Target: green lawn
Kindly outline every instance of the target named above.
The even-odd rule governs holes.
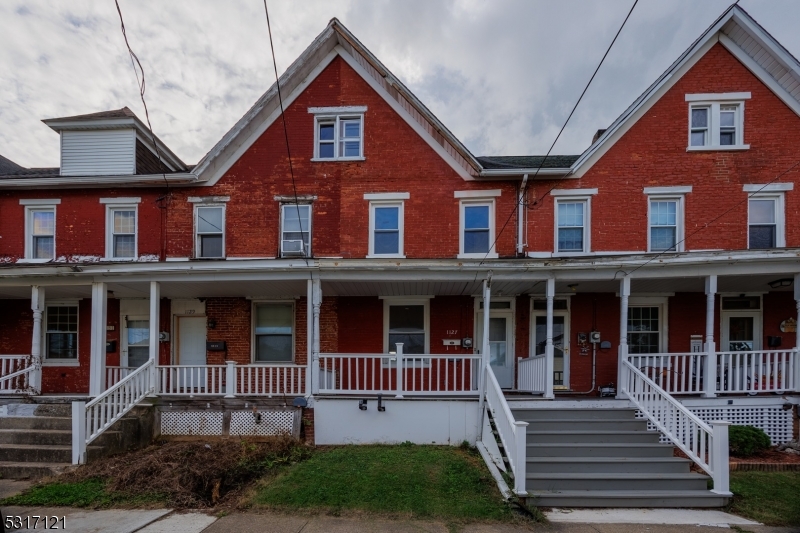
[[[774,526],[800,526],[800,472],[731,472],[730,487],[735,496],[729,507],[729,511],[766,524]]]
[[[443,446],[424,446],[410,445],[388,446],[369,446],[348,446],[319,451],[306,461],[293,465],[260,486],[254,498],[254,504],[271,508],[294,510],[301,509],[336,512],[347,510],[422,518],[467,521],[474,520],[509,520],[517,515],[502,499],[495,482],[477,452],[466,449]]]
[[[161,503],[164,498],[156,494],[134,496],[115,492],[107,490],[107,482],[97,479],[90,479],[85,481],[73,482],[57,482],[41,485],[36,485],[21,494],[2,500],[1,505],[36,506],[59,506],[105,508],[116,506],[132,507],[151,504]]]

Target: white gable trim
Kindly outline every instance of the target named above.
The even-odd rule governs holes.
[[[735,92],[733,93],[710,93],[688,94],[685,95],[685,101],[690,102],[719,101],[735,101],[751,99],[752,97],[751,92]]]

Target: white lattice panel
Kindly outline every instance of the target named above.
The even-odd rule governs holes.
[[[161,414],[161,435],[223,435],[223,412],[203,411],[163,411]]]
[[[294,424],[295,416],[294,411],[274,410],[276,411],[259,411],[260,419],[260,423],[253,411],[231,411],[230,432],[230,436],[275,436],[285,434],[294,435]]]
[[[709,406],[707,407],[689,407],[689,410],[706,423],[716,420],[727,420],[733,425],[752,426],[762,429],[770,438],[773,445],[781,444],[793,440],[793,410],[785,410],[778,406],[718,406]],[[648,422],[648,429],[657,430],[652,423]],[[641,412],[637,411],[636,418],[645,418]],[[661,442],[669,442],[662,435]]]

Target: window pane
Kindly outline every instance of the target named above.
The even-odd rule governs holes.
[[[374,254],[395,254],[399,253],[399,232],[395,231],[376,231],[374,235]]]
[[[375,207],[374,212],[374,222],[376,230],[384,230],[399,229],[398,221],[399,217],[399,207]]]
[[[197,209],[198,223],[198,233],[223,233],[223,207],[205,207]]]
[[[77,358],[77,333],[47,333],[47,358]]]
[[[775,223],[775,200],[754,199],[749,200],[749,222],[752,224],[771,224]]]
[[[33,235],[54,235],[54,211],[34,211],[32,214],[33,225],[32,229]]]
[[[484,205],[482,206],[464,206],[464,225],[465,229],[489,229],[489,206]]]
[[[560,228],[558,231],[558,251],[562,252],[565,251],[583,251],[583,228],[572,229]]]
[[[293,326],[293,308],[291,304],[262,304],[256,306],[256,318],[255,331],[256,335],[291,335]]]
[[[749,228],[749,249],[757,249],[776,248],[776,227],[773,225],[751,225]]]
[[[668,225],[671,226],[675,226],[677,218],[677,201],[653,201],[651,204],[651,210],[650,214],[651,218],[651,225],[658,226]]]
[[[570,227],[583,226],[583,216],[584,202],[558,202],[558,227]]]
[[[489,230],[483,230],[477,231],[473,230],[468,230],[464,232],[464,253],[488,253],[490,245],[489,238]]]
[[[113,213],[113,227],[114,225],[113,233],[135,234],[135,211],[121,211],[115,210]]]
[[[720,130],[720,145],[736,145],[735,139],[736,140],[735,130]]]
[[[692,121],[691,128],[708,128],[708,108],[699,108],[697,109],[692,109],[691,118],[692,116]]]
[[[40,259],[54,258],[54,237],[33,237],[33,258]]]
[[[343,138],[360,138],[360,120],[356,119],[356,120],[341,120],[342,129],[341,134]]]
[[[753,297],[743,297],[722,297],[722,309],[727,310],[757,310],[761,308],[760,302],[761,298],[757,296]]]
[[[263,362],[292,362],[292,335],[257,335],[256,340],[256,361]]]
[[[674,227],[651,227],[651,250],[655,251],[674,250],[676,245],[676,231]]]
[[[360,156],[360,141],[347,141],[342,143],[343,147],[342,152],[342,157],[356,157]]]
[[[127,343],[129,347],[137,345],[146,346],[149,344],[149,320],[128,320],[126,325],[127,333]]]
[[[115,258],[130,258],[135,256],[135,235],[115,235],[113,238],[113,253]]]
[[[321,143],[319,147],[319,158],[334,158],[334,143]]]
[[[47,313],[46,326],[47,330],[46,341],[47,345],[46,352],[46,357],[51,358],[77,358],[77,350],[78,308],[74,306],[54,306],[47,308]]]
[[[659,340],[659,307],[630,307],[628,310],[628,340],[630,353],[657,353],[660,351]]]
[[[704,146],[706,143],[706,131],[702,131],[698,132],[691,132],[691,146]]]
[[[736,108],[728,106],[726,107],[721,107],[720,112],[720,127],[735,127],[735,114]]]
[[[200,235],[200,257],[206,258],[215,257],[223,257],[223,252],[222,247],[223,239],[221,235]]]
[[[325,140],[334,141],[334,123],[325,123],[319,125],[319,140]]]
[[[283,206],[283,215],[284,232],[309,232],[309,221],[310,207],[307,205],[302,205],[288,204]]]
[[[424,320],[424,305],[391,305],[389,308],[389,331],[394,333],[417,332],[424,332],[425,325]]]
[[[403,354],[425,354],[425,337],[424,333],[409,334],[401,333],[389,333],[388,346],[390,352],[395,352],[396,348],[396,343],[403,343]]]

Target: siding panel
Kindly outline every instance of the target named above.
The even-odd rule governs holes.
[[[61,174],[66,176],[109,175],[123,175],[135,173],[135,133],[133,129],[120,129],[118,130],[83,131],[66,131],[62,132]]]

